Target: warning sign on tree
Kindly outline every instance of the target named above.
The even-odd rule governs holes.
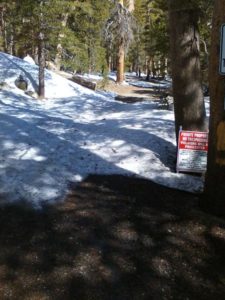
[[[177,168],[177,172],[186,172],[203,173],[206,171],[207,165],[208,139],[208,132],[186,131],[180,130],[179,135],[178,147]]]

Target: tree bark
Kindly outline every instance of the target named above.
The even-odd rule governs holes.
[[[199,52],[198,12],[194,9],[179,7],[179,1],[169,0],[169,12],[170,34],[171,59],[172,67],[173,89],[175,114],[175,118],[176,136],[178,137],[179,128],[181,125],[184,130],[196,130],[205,131],[207,127],[206,124],[206,117],[202,87]],[[174,4],[177,2],[177,6]]]
[[[43,1],[41,1],[40,6],[41,11],[40,12],[40,25],[39,23],[40,30],[38,38],[38,53],[39,71],[39,87],[38,94],[40,99],[44,99],[45,97],[45,52],[44,54],[45,49],[44,36],[43,30],[44,24],[42,8],[43,6]]]
[[[7,24],[5,19],[6,11],[7,10],[4,3],[3,5],[2,3],[1,8],[1,33],[3,41],[3,48],[4,52],[7,52],[8,48],[7,35]]]
[[[130,12],[134,11],[134,2],[136,1],[132,0],[129,0],[128,3],[128,9]]]
[[[121,43],[121,46],[120,44],[118,53],[117,70],[117,77],[116,82],[118,83],[122,83],[124,80],[124,62],[125,52],[123,43]]]
[[[108,72],[110,73],[112,69],[112,56],[110,53],[107,58]]]
[[[150,66],[151,62],[151,58],[149,57],[146,61],[146,74],[147,72],[145,80],[148,81],[150,80],[151,70],[151,64]]]
[[[61,66],[62,59],[63,53],[62,39],[64,38],[64,33],[60,32],[58,36],[58,43],[56,49],[55,63],[57,71],[58,70],[60,70]],[[61,25],[63,30],[66,27],[69,15],[70,14],[66,13],[62,15]]]
[[[125,57],[125,49],[124,40],[121,39],[121,40],[118,47],[117,64],[117,75],[116,82],[118,83],[122,83],[124,80],[124,75]],[[128,5],[128,9],[131,13],[133,11],[134,7],[134,0],[129,0]],[[122,0],[118,0],[119,4],[123,6],[124,6],[124,1]]]
[[[153,78],[157,77],[156,76],[156,64],[154,58],[151,60],[151,67]]]
[[[38,55],[39,69],[39,87],[38,94],[40,99],[44,99],[45,97],[45,61],[44,44],[44,38],[43,33],[40,32],[39,35]]]
[[[1,4],[0,9],[0,34],[2,37],[3,42],[2,44],[3,48],[2,50],[6,51],[7,46],[6,45],[6,36],[5,21],[4,17],[5,8],[3,4]]]
[[[8,48],[7,52],[11,55],[15,55],[15,49],[14,34],[14,30],[13,26],[15,25],[11,24],[10,23],[9,30],[9,39]]]
[[[204,193],[200,203],[201,207],[215,214],[225,216],[225,109],[224,105],[225,93],[225,76],[219,74],[219,63],[220,31],[221,25],[225,23],[225,0],[215,0],[212,30],[211,46],[209,67],[210,107],[210,119],[209,142],[208,164],[206,178]]]
[[[121,39],[120,43],[118,47],[117,60],[117,75],[116,82],[120,84],[121,83],[124,81],[124,64],[125,56],[124,41]],[[124,6],[124,1],[122,0],[118,0],[119,4],[122,6]]]

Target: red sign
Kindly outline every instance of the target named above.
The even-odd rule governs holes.
[[[180,131],[179,138],[179,149],[196,150],[208,151],[208,134],[207,132],[203,132],[185,131]]]
[[[178,154],[177,163],[177,171],[192,172],[202,173],[206,171],[207,163],[208,141],[208,132],[182,131],[179,132]]]

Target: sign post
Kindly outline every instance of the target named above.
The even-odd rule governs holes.
[[[208,132],[185,131],[180,130],[179,135],[178,147],[177,168],[177,172],[205,173],[206,172],[207,164],[208,141]]]
[[[221,32],[220,49],[220,58],[219,67],[219,71],[221,75],[225,75],[225,25],[224,23],[221,27]]]
[[[225,75],[225,25],[224,23],[221,27],[221,31],[220,48],[220,55],[219,68],[219,72],[221,75]],[[225,109],[225,98],[224,100],[224,111]]]

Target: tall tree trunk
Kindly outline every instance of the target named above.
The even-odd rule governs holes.
[[[110,53],[107,58],[108,72],[110,73],[112,69],[112,56]]]
[[[7,27],[6,21],[5,19],[6,9],[5,5],[2,4],[1,9],[1,33],[3,41],[3,48],[4,52],[7,52],[8,45],[7,38],[7,31],[6,27]]]
[[[2,49],[0,49],[5,51],[6,49],[6,44],[5,29],[5,25],[4,14],[5,8],[3,4],[1,7],[0,5],[0,34],[2,37]]]
[[[55,63],[57,70],[60,70],[61,66],[62,59],[63,53],[62,39],[63,39],[65,35],[64,34],[63,32],[60,32],[58,36],[58,42],[56,50]],[[61,25],[63,30],[66,27],[67,23],[67,22],[69,15],[70,14],[66,13],[62,15]]]
[[[180,1],[169,0],[169,12],[170,34],[171,58],[172,68],[173,88],[174,100],[175,116],[176,136],[178,137],[179,128],[181,125],[184,130],[198,130],[202,131],[206,130],[206,118],[203,93],[202,89],[201,76],[199,53],[198,10],[189,8],[185,9],[180,3]]]
[[[130,12],[134,11],[134,2],[136,1],[132,0],[129,0],[128,3],[128,9]]]
[[[56,50],[55,62],[56,69],[59,71],[61,68],[62,56],[63,52],[63,48],[61,43],[60,41],[57,45]]]
[[[124,41],[122,38],[118,47],[117,64],[117,75],[116,82],[118,83],[122,83],[124,80],[124,71],[125,61],[125,48]],[[129,0],[128,5],[128,9],[131,13],[134,9],[134,0]],[[122,6],[124,6],[124,1],[122,0],[118,0],[119,4]]]
[[[9,37],[8,50],[7,52],[12,55],[15,55],[15,49],[14,34],[14,30],[13,26],[15,25],[11,24],[10,23],[9,30]]]
[[[118,83],[122,83],[124,80],[124,62],[125,52],[123,42],[119,47],[118,55],[117,68],[117,77],[116,82]]]
[[[154,58],[151,60],[151,67],[153,78],[157,77],[156,76],[156,64]]]
[[[169,75],[168,74],[168,60],[169,59],[165,58],[164,71],[165,76]]]
[[[202,207],[216,214],[225,216],[225,109],[224,105],[225,97],[225,76],[219,74],[219,52],[218,52],[220,40],[220,26],[225,23],[225,0],[215,0],[212,30],[212,36],[210,56],[209,74],[210,94],[210,119],[209,142],[208,165],[206,177],[204,196],[202,198],[200,203]]]
[[[45,51],[44,35],[43,30],[44,25],[42,24],[44,23],[43,16],[43,11],[42,13],[43,5],[43,1],[41,1],[40,6],[40,22],[39,27],[40,25],[40,30],[38,40],[38,53],[39,71],[39,89],[38,94],[40,99],[46,98],[45,97]]]
[[[151,72],[151,58],[149,58],[147,62],[147,74],[145,80],[148,81],[150,80]]]
[[[44,36],[42,32],[40,32],[39,35],[38,55],[39,69],[39,89],[38,94],[40,99],[44,99],[45,97],[45,56],[44,49],[45,51],[44,42]]]
[[[121,83],[124,81],[124,65],[125,55],[124,42],[122,38],[118,47],[117,62],[117,75],[116,82],[120,84]],[[120,0],[118,1],[121,6],[124,6],[124,1],[122,0]]]

